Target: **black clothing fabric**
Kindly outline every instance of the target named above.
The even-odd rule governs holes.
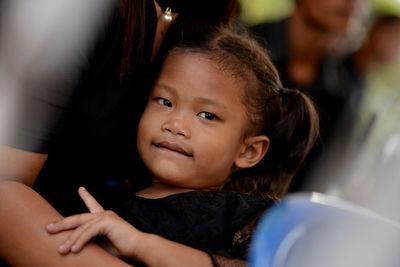
[[[135,141],[135,135],[138,119],[144,104],[144,96],[147,90],[144,85],[144,81],[147,65],[140,65],[132,61],[133,70],[126,75],[122,81],[120,77],[120,68],[123,46],[123,20],[117,7],[111,16],[88,59],[88,63],[81,75],[71,98],[54,135],[43,142],[42,152],[47,152],[49,156],[33,188],[44,197],[59,211],[64,215],[87,211],[77,194],[78,186],[86,186],[93,194],[106,208],[125,190],[133,190],[127,186],[129,181],[138,171]],[[146,15],[145,61],[150,62],[157,22],[157,18],[154,1],[148,0]],[[139,185],[139,180],[134,182]]]
[[[192,191],[173,195],[158,199],[147,199],[136,196],[131,197],[125,201],[125,205],[117,207],[116,211],[126,220],[140,230],[146,232],[156,234],[173,241],[213,254],[233,258],[245,260],[253,228],[254,222],[263,212],[273,204],[273,201],[256,197],[244,196],[234,192]],[[250,231],[244,230],[250,225]]]
[[[327,55],[320,64],[319,68],[319,72],[313,82],[306,86],[297,84],[291,80],[288,74],[289,53],[288,44],[288,18],[282,20],[255,25],[249,29],[258,41],[266,48],[270,55],[280,74],[281,79],[284,86],[290,88],[295,88],[307,93],[317,106],[319,111],[321,128],[321,138],[320,142],[312,152],[303,168],[300,171],[293,181],[292,187],[291,191],[297,191],[301,189],[306,178],[313,168],[313,164],[320,158],[334,136],[338,135],[337,131],[347,129],[353,124],[356,117],[358,107],[361,101],[364,84],[364,79],[356,74],[354,70],[352,57],[350,56],[339,58]]]

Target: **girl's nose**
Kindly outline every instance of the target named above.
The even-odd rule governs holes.
[[[162,130],[168,132],[169,132],[174,135],[183,136],[181,137],[189,138],[190,136],[190,130],[187,124],[183,119],[179,118],[172,118],[162,124]]]

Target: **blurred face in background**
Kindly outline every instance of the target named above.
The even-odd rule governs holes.
[[[356,19],[363,4],[364,0],[297,0],[297,10],[302,14],[309,24],[318,29],[325,32],[334,33],[343,33],[347,31],[351,25],[353,19]]]
[[[393,62],[399,59],[400,53],[400,18],[391,18],[393,19],[382,20],[377,22],[373,27],[371,31],[369,41],[373,51],[373,59],[375,63],[384,64],[388,64]]]

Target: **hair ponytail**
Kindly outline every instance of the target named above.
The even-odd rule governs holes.
[[[304,93],[296,89],[289,89],[283,88],[280,93],[282,98],[282,116],[275,127],[275,138],[281,142],[278,143],[281,148],[278,148],[281,152],[277,159],[281,158],[282,171],[293,176],[297,171],[311,149],[314,145],[319,135],[319,120],[318,113],[311,99]]]
[[[317,110],[311,99],[304,93],[296,89],[289,89],[274,85],[273,90],[277,93],[280,104],[280,115],[275,113],[273,118],[269,115],[270,111],[268,108],[264,109],[265,115],[268,118],[261,133],[268,136],[270,140],[270,145],[267,153],[260,163],[249,169],[245,169],[235,174],[233,180],[235,191],[242,187],[242,192],[253,194],[264,195],[275,198],[279,198],[286,193],[294,176],[298,170],[315,143],[319,135],[319,119]],[[272,102],[274,98],[270,98]]]
[[[281,88],[280,93],[282,98],[283,108],[283,118],[281,122],[282,126],[279,130],[287,131],[286,133],[287,137],[295,147],[300,146],[303,152],[298,152],[299,156],[304,153],[303,157],[305,157],[313,146],[319,134],[319,119],[317,110],[311,99],[303,92],[297,89],[293,89]],[[293,154],[296,150],[294,148]]]

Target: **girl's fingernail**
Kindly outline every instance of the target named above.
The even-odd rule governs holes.
[[[58,251],[61,252],[65,252],[66,247],[64,245],[60,245],[58,248]]]
[[[78,248],[76,245],[73,245],[71,248],[72,253],[73,252],[76,252]]]

